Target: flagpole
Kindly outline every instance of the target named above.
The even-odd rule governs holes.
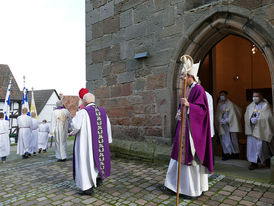
[[[10,93],[12,81],[12,76],[10,76],[9,79],[9,83],[7,89],[5,100],[4,108],[3,110],[4,114],[4,118],[5,120],[9,120],[10,112]]]
[[[24,88],[23,86],[23,91],[22,106],[22,110],[24,106],[25,107],[28,109],[28,111],[27,115],[30,116],[30,112],[27,96],[27,90],[25,86],[25,80],[26,78],[24,74],[23,78]]]
[[[182,151],[183,136],[184,128],[183,130],[184,125],[185,113],[185,105],[184,105],[181,103],[182,107],[181,112],[181,125],[180,129],[179,146],[178,163],[178,167],[177,186],[177,191],[176,202],[176,206],[178,206],[179,202],[180,183],[181,169]],[[187,72],[192,68],[193,62],[192,58],[191,57],[187,55],[183,55],[180,59],[183,64],[184,79],[183,92],[183,98],[187,97],[186,96],[187,77]],[[190,60],[191,64],[189,68],[187,68],[187,58]],[[181,101],[181,99],[179,100]]]

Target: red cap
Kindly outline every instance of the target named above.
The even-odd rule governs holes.
[[[83,98],[83,96],[88,93],[89,93],[88,89],[84,88],[81,88],[79,92],[79,96],[82,100]]]

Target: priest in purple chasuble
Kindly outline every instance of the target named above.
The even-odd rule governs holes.
[[[78,111],[72,121],[72,125],[73,129],[72,134],[76,135],[75,136],[75,140],[73,152],[73,177],[75,181],[77,186],[82,191],[81,194],[86,195],[90,195],[94,192],[93,189],[99,186],[103,179],[110,176],[111,167],[111,163],[109,145],[112,141],[111,125],[108,117],[104,109],[105,108],[95,106],[95,99],[94,94],[88,93],[83,96],[83,101],[85,108]]]
[[[210,125],[210,117],[207,97],[205,91],[201,85],[197,83],[198,79],[197,75],[199,67],[199,63],[193,65],[191,70],[187,73],[187,83],[186,98],[182,98],[176,117],[178,118],[175,137],[171,155],[171,159],[166,176],[165,183],[165,187],[174,192],[177,192],[178,156],[181,121],[180,117],[181,109],[181,104],[186,106],[183,133],[182,160],[181,165],[181,171],[179,191],[182,194],[186,197],[199,197],[203,192],[208,190],[208,174],[213,172],[213,162],[212,147]]]

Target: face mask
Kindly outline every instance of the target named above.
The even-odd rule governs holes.
[[[254,103],[258,103],[260,100],[260,98],[258,97],[253,97],[253,101]]]
[[[225,100],[225,96],[220,96],[220,100],[224,101]]]

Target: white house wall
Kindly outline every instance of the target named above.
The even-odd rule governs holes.
[[[48,100],[46,104],[40,113],[38,117],[38,121],[41,123],[43,120],[47,120],[48,124],[49,123],[51,122],[51,118],[53,110],[56,108],[56,102],[59,100],[57,95],[54,91],[51,96]]]

